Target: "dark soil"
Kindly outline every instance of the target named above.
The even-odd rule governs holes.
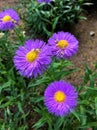
[[[76,25],[74,29],[73,27],[73,35],[74,33],[77,38],[78,38],[79,42],[79,50],[77,54],[76,56],[75,54],[75,56],[71,58],[72,63],[73,61],[74,66],[78,68],[79,70],[79,71],[74,73],[70,78],[69,76],[69,82],[71,79],[71,82],[77,85],[81,85],[80,84],[83,78],[85,71],[85,66],[83,65],[87,64],[92,70],[94,68],[95,64],[96,62],[97,64],[97,7],[96,10],[86,11],[84,15],[87,19],[82,21],[79,21]],[[94,34],[92,37],[90,34],[91,31],[95,32],[94,33]]]

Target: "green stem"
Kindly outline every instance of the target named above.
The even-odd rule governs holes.
[[[14,31],[19,41],[20,40],[23,44],[25,40],[25,39],[23,35],[24,34],[21,34],[20,30],[18,28],[14,28]]]
[[[6,42],[7,40],[9,35],[9,31],[6,31],[4,36],[5,40]]]
[[[47,75],[51,78],[50,79],[54,81],[55,80],[54,76],[50,74],[48,70],[46,71]]]
[[[64,63],[65,60],[63,59],[61,59],[61,64],[59,69],[62,71],[62,70]]]

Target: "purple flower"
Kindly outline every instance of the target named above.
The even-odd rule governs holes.
[[[62,81],[56,81],[48,85],[48,86],[45,91],[44,97],[44,101],[47,108],[49,112],[56,115],[57,116],[65,116],[74,110],[74,109],[77,105],[77,100],[78,94],[75,89],[70,83],[65,83],[67,82],[60,80]]]
[[[17,70],[19,70],[20,74],[24,76],[25,77],[34,77],[32,76],[36,77],[39,73],[41,75],[43,71],[45,71],[48,66],[49,65],[51,61],[51,56],[50,58],[51,53],[51,49],[50,51],[49,46],[46,45],[45,42],[44,42],[40,40],[30,40],[26,41],[26,42],[24,46],[20,46],[18,50],[17,50],[15,55],[14,58],[14,63]]]
[[[60,31],[62,32],[54,33],[50,39],[49,37],[48,43],[52,48],[53,54],[54,56],[58,56],[60,58],[64,58],[68,59],[69,58],[75,54],[77,53],[78,49],[78,40],[73,36],[75,35],[69,34],[71,33]]]
[[[12,9],[6,9],[5,11],[1,12],[0,13],[0,30],[7,31],[5,30],[13,29],[18,23],[20,19],[16,11]]]
[[[50,3],[52,1],[50,0],[38,0],[39,3],[44,3],[42,2],[46,3]]]

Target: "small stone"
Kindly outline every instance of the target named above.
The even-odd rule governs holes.
[[[95,34],[95,32],[94,31],[90,31],[90,36],[94,36]]]

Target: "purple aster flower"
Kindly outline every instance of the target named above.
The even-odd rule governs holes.
[[[47,108],[49,112],[56,115],[57,116],[65,116],[74,110],[74,109],[77,105],[77,99],[78,95],[75,89],[70,83],[66,83],[65,81],[56,81],[52,83],[48,85],[48,86],[45,91],[44,97],[44,101]]]
[[[75,54],[77,53],[78,49],[78,40],[73,36],[75,35],[69,34],[71,33],[60,31],[62,32],[54,33],[50,39],[49,37],[48,44],[52,47],[53,53],[54,54],[52,55],[57,56],[61,58],[65,58],[68,59],[69,58]]]
[[[52,1],[50,0],[38,0],[39,3],[44,3],[42,2],[46,3],[50,3]]]
[[[14,57],[14,63],[17,70],[19,70],[20,74],[24,76],[25,77],[34,77],[32,76],[36,77],[39,73],[41,75],[44,70],[46,70],[46,69],[50,63],[51,61],[51,56],[50,58],[51,52],[51,50],[50,50],[48,45],[44,44],[46,43],[40,40],[29,40],[27,41],[26,42],[24,46],[20,46],[18,50],[16,51],[16,55]]]
[[[7,9],[2,12],[0,12],[0,30],[6,31],[5,30],[13,29],[18,23],[20,19],[16,11],[12,9]]]

